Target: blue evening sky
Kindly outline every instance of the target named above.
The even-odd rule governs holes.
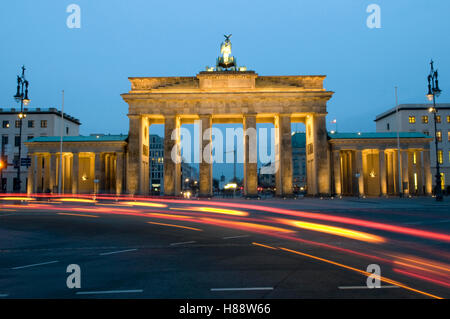
[[[297,75],[326,74],[325,87],[336,92],[328,106],[328,123],[334,118],[338,119],[339,131],[375,131],[373,120],[377,114],[394,105],[394,86],[399,86],[399,103],[424,103],[430,61],[433,57],[440,72],[440,85],[443,92],[438,102],[448,102],[450,87],[450,43],[448,37],[450,26],[450,2],[445,0],[416,1],[408,0],[323,0],[319,1],[293,0],[264,1],[234,0],[221,1],[85,0],[17,0],[3,2],[0,8],[0,107],[14,107],[16,77],[22,64],[26,65],[30,87],[31,107],[61,107],[61,89],[65,90],[65,111],[81,120],[81,134],[98,133],[128,133],[127,105],[119,96],[130,89],[127,76],[192,76],[214,64],[225,33],[232,33],[233,54],[240,65],[244,65],[262,75]],[[366,26],[367,6],[373,3],[381,6],[381,29],[370,29]],[[71,2],[81,6],[81,29],[68,29],[66,8]],[[152,130],[162,135],[162,127]]]

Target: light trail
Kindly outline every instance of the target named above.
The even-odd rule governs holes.
[[[321,224],[293,220],[281,219],[277,218],[273,219],[283,224],[288,225],[295,227],[334,235],[353,239],[373,243],[383,243],[387,241],[382,237],[367,233],[349,229]]]
[[[93,215],[78,214],[70,213],[57,213],[57,215],[74,216],[82,217],[99,218],[99,216]]]
[[[171,224],[160,223],[152,222],[148,222],[146,223],[152,224],[164,226],[173,227],[179,228],[192,230],[197,231],[202,231],[202,229],[195,228],[191,227],[184,226]]]
[[[220,214],[236,216],[247,216],[250,214],[248,213],[243,211],[224,209],[220,208],[208,207],[190,207],[186,208],[170,208],[173,209],[185,211],[192,211],[203,212]]]
[[[324,262],[343,268],[354,271],[369,277],[371,276],[375,278],[379,278],[380,280],[395,286],[397,286],[423,295],[437,299],[443,299],[443,298],[408,286],[399,282],[393,280],[382,276],[378,276],[368,272],[349,266],[333,261],[323,258],[315,256],[298,251],[282,247],[278,247],[282,250],[299,255],[317,260]]]

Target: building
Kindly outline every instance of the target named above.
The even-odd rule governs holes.
[[[295,192],[302,191],[306,189],[307,180],[306,179],[306,133],[299,132],[295,132],[292,136],[292,155],[293,177],[293,187]]]
[[[392,108],[383,113],[379,114],[375,119],[377,132],[396,132],[399,127],[399,132],[419,132],[434,138],[434,123],[433,114],[428,111],[430,104],[401,104],[398,109],[399,119],[397,119],[396,107]],[[438,150],[438,158],[440,165],[442,188],[445,189],[450,186],[450,104],[436,104],[437,114],[437,119],[436,124],[437,128]],[[431,144],[430,154],[432,176],[436,176],[436,150],[434,140]],[[435,185],[435,178],[433,178],[433,185]]]
[[[430,143],[432,139],[422,133],[414,132],[400,132],[400,151],[397,145],[397,134],[393,132],[378,133],[339,133],[329,134],[330,155],[332,164],[330,168],[334,187],[332,193],[339,195],[379,196],[398,195],[401,187],[404,195],[431,195],[432,187],[430,164]]]
[[[154,195],[162,194],[164,191],[164,182],[163,184],[164,172],[163,168],[164,166],[164,157],[163,138],[159,136],[154,134],[150,134],[149,158],[150,168],[150,193]]]
[[[19,145],[22,144],[21,153],[22,158],[27,158],[27,146],[23,143],[36,137],[57,136],[61,134],[61,124],[64,123],[63,132],[64,136],[74,136],[79,135],[80,120],[64,113],[63,122],[61,120],[61,112],[54,108],[24,108],[24,113],[26,117],[22,119],[22,138],[20,141],[20,123],[19,118],[20,108],[0,108],[1,155],[3,159],[2,163],[7,163],[7,167],[1,170],[1,186],[0,190],[4,192],[25,192],[27,183],[27,172],[28,166],[21,166],[21,190],[18,189],[17,174],[17,166],[19,162]]]
[[[293,188],[294,192],[305,191],[307,182],[306,177],[306,134],[302,132],[293,132],[292,135],[292,180]],[[270,187],[275,187],[275,174],[261,174],[261,169],[260,167],[258,177],[258,185],[265,188]],[[263,164],[262,167],[270,167],[272,163],[268,162],[270,163]]]
[[[28,148],[28,155],[31,159],[31,165],[28,171],[28,193],[57,192],[59,188],[59,174],[61,166],[61,191],[66,194],[81,194],[104,193],[123,194],[126,180],[125,170],[126,166],[126,159],[127,135],[98,135],[87,136],[67,136],[63,137],[62,165],[60,165],[61,158],[60,147],[60,137],[56,136],[50,137],[36,137],[25,143]]]
[[[28,192],[43,191],[55,189],[55,173],[59,170],[57,162],[59,156],[63,157],[64,191],[73,193],[86,192],[126,193],[148,195],[152,184],[150,179],[153,167],[161,173],[161,166],[155,167],[148,164],[154,159],[162,157],[162,174],[156,175],[165,195],[179,196],[183,188],[184,177],[189,175],[181,156],[181,143],[180,128],[183,123],[196,123],[201,137],[199,149],[203,159],[199,164],[199,196],[213,196],[212,162],[212,135],[209,129],[215,124],[240,123],[245,131],[249,129],[256,130],[256,123],[273,123],[275,131],[275,167],[274,182],[277,196],[288,197],[293,195],[295,182],[304,182],[306,172],[306,191],[309,196],[330,196],[334,194],[353,196],[387,196],[401,193],[411,195],[431,194],[432,186],[430,164],[430,137],[420,132],[409,131],[400,133],[400,147],[397,146],[396,132],[356,133],[341,133],[327,134],[326,125],[327,103],[334,93],[325,89],[323,83],[325,79],[324,75],[262,76],[233,64],[233,69],[227,69],[223,62],[218,69],[210,68],[191,77],[130,77],[131,90],[121,95],[128,106],[129,134],[116,136],[66,137],[63,154],[59,155],[58,137],[38,137],[27,142],[32,168],[29,172]],[[243,134],[244,162],[243,194],[247,197],[258,196],[257,151],[257,137]],[[151,124],[164,124],[164,138],[154,138],[148,134]],[[306,134],[292,136],[291,123],[305,123]],[[391,130],[392,124],[384,123]]]

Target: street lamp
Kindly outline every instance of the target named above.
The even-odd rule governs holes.
[[[436,106],[436,97],[439,97],[442,91],[439,89],[438,82],[438,71],[434,69],[434,62],[431,60],[430,64],[431,66],[430,74],[428,76],[428,91],[427,95],[428,100],[433,102],[433,106],[428,109],[429,113],[433,113],[434,123],[435,138],[436,172],[436,182],[435,191],[436,201],[442,201],[443,199],[441,183],[440,165],[438,157],[438,149],[437,128],[437,124],[436,115],[437,111]]]
[[[16,94],[14,98],[16,102],[21,104],[21,110],[18,115],[19,121],[19,130],[20,128],[19,137],[19,143],[18,147],[19,147],[17,176],[18,189],[20,193],[21,187],[21,177],[20,179],[21,164],[22,132],[22,122],[26,115],[23,111],[23,105],[27,106],[31,100],[28,97],[28,92],[29,82],[25,78],[25,70],[26,70],[24,66],[22,66],[22,75],[17,77],[17,90]]]

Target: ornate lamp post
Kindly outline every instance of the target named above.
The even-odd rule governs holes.
[[[432,61],[430,62],[431,68],[430,73],[428,76],[428,91],[427,96],[428,100],[433,102],[433,106],[429,108],[429,112],[433,114],[434,120],[435,142],[436,167],[436,176],[435,174],[436,182],[435,191],[436,201],[442,201],[443,199],[441,183],[440,165],[438,157],[438,149],[437,128],[437,124],[436,115],[437,111],[436,106],[436,97],[440,97],[439,96],[442,91],[439,89],[438,82],[438,71],[434,69],[434,62]]]
[[[21,166],[21,159],[22,137],[22,125],[23,119],[27,116],[23,111],[23,105],[27,106],[31,100],[28,97],[28,90],[29,82],[25,78],[25,70],[26,70],[24,66],[22,66],[22,75],[17,77],[17,92],[14,97],[17,103],[21,102],[21,110],[18,115],[19,121],[19,127],[20,131],[19,136],[19,146],[18,144],[19,150],[17,168],[17,177],[18,189],[20,193],[21,187],[21,180],[20,176]]]

